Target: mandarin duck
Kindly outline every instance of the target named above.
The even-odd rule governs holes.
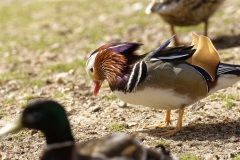
[[[145,126],[145,128],[149,128],[164,127],[170,125],[170,112],[175,109],[179,109],[179,115],[176,128],[172,130],[167,130],[159,134],[161,135],[170,136],[180,131],[182,127],[182,121],[184,112],[184,108],[202,99],[219,90],[230,86],[240,80],[240,65],[226,64],[220,62],[219,54],[208,37],[203,36],[199,36],[193,33],[192,45],[188,46],[183,46],[167,47],[171,41],[173,37],[172,37],[156,49],[146,54],[138,55],[135,51],[143,44],[129,42],[105,44],[93,52],[90,56],[86,64],[86,69],[87,73],[94,82],[94,95],[97,95],[103,81],[106,79],[111,89],[119,99],[131,104],[147,106],[153,108],[166,110],[165,119],[164,117],[163,123]]]
[[[28,104],[22,113],[19,119],[12,123],[4,127],[0,131],[0,138],[6,137],[6,134],[18,131],[23,128],[35,129],[43,132],[46,138],[46,142],[47,144],[43,153],[40,159],[43,160],[109,160],[111,159],[120,160],[173,160],[177,159],[175,156],[171,157],[168,150],[167,152],[162,146],[162,152],[159,152],[152,149],[143,147],[139,144],[138,139],[123,133],[117,133],[109,135],[104,138],[100,139],[95,139],[77,144],[75,145],[73,136],[71,132],[70,125],[65,111],[63,107],[58,103],[54,101],[50,100],[38,100]]]
[[[151,0],[150,4],[147,7],[145,11],[148,14],[152,13],[156,13],[160,15],[163,19],[165,21],[170,24],[171,35],[175,35],[174,25],[175,26],[187,26],[196,25],[202,22],[204,22],[205,26],[204,31],[204,35],[207,36],[208,28],[208,21],[210,17],[224,1],[225,0],[158,0],[160,1],[155,0]],[[179,42],[176,36],[175,36],[174,41],[175,45],[179,45]]]

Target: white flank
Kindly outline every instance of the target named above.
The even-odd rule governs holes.
[[[207,94],[209,95],[221,89],[227,88],[228,87],[238,82],[239,80],[240,82],[240,76],[233,75],[231,74],[232,75],[228,74],[223,74],[219,76],[218,79],[216,87],[212,89],[209,90],[211,91]]]
[[[204,97],[198,97],[200,98],[194,101],[190,99],[187,95],[181,95],[177,94],[171,89],[166,90],[157,88],[146,88],[143,90],[138,90],[135,92],[127,93],[125,94],[124,92],[120,91],[114,91],[114,94],[120,99],[128,103],[137,105],[141,105],[153,108],[162,109],[166,110],[179,109],[179,107],[184,107],[181,105],[190,105]]]

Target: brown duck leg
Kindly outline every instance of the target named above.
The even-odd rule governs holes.
[[[175,129],[171,130],[167,130],[163,132],[162,132],[158,135],[165,136],[171,136],[175,134],[181,130],[182,126],[182,121],[184,113],[184,108],[180,108],[182,109],[179,109],[179,115],[177,124]]]
[[[176,46],[180,45],[180,44],[178,40],[177,35],[175,34],[174,25],[171,24],[170,26],[171,34],[176,36],[173,37],[175,38],[173,38],[174,40],[174,45]]]
[[[170,124],[171,124],[170,118],[170,114],[171,110],[167,110],[165,115],[164,122],[159,124],[149,125],[144,127],[144,129],[155,128],[165,127],[169,125]]]
[[[208,19],[204,21],[205,26],[204,29],[204,35],[207,36],[208,34]]]

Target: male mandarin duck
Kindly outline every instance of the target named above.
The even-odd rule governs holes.
[[[167,47],[171,41],[172,37],[155,50],[143,55],[137,55],[136,51],[142,44],[129,42],[119,43],[111,43],[103,45],[92,53],[87,61],[86,68],[87,73],[93,81],[95,85],[94,91],[94,95],[97,95],[102,83],[105,79],[107,80],[111,89],[119,99],[131,104],[147,106],[153,108],[162,109],[166,110],[166,114],[163,123],[147,126],[144,128],[149,128],[164,127],[170,125],[170,112],[174,109],[179,109],[179,115],[177,125],[175,129],[162,132],[160,135],[170,136],[181,130],[182,126],[182,121],[184,112],[184,108],[202,99],[219,90],[230,86],[240,80],[240,65],[237,65],[221,63],[218,52],[214,47],[210,39],[204,36],[199,36],[193,33],[192,45],[188,46],[183,46]]]
[[[225,0],[157,0],[151,0],[151,2],[147,7],[145,11],[148,14],[152,13],[156,13],[160,15],[163,19],[165,21],[170,24],[171,34],[175,35],[174,25],[175,26],[187,26],[196,25],[202,22],[204,22],[205,26],[204,31],[204,35],[207,36],[208,28],[208,21],[210,17]],[[176,36],[174,38],[175,45],[176,45],[180,44]]]
[[[139,160],[171,160],[178,159],[175,157],[171,157],[168,151],[162,148],[162,152],[158,152],[152,149],[143,147],[139,144],[138,140],[133,137],[123,133],[118,133],[109,135],[102,139],[96,139],[88,141],[75,145],[73,136],[72,135],[69,122],[65,111],[63,107],[58,103],[54,101],[48,100],[38,100],[28,104],[24,110],[22,114],[18,120],[4,127],[0,131],[0,138],[3,138],[6,134],[17,131],[25,127],[30,129],[34,129],[42,131],[45,135],[47,144],[40,160],[108,160],[112,159],[119,160],[132,160],[130,159]]]

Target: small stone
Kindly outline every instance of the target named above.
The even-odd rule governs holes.
[[[97,105],[92,107],[91,106],[88,110],[88,112],[92,113],[90,112],[96,112],[100,110],[101,108],[101,107]]]
[[[131,6],[132,10],[137,11],[137,10],[141,10],[144,6],[143,3],[139,2],[136,3]]]
[[[131,122],[126,124],[130,127],[137,125],[137,123],[135,122]]]
[[[60,74],[56,75],[56,82],[60,84],[64,83],[64,77],[65,79],[68,75],[68,73],[58,73]]]
[[[119,107],[123,108],[127,107],[127,103],[123,101],[120,101],[118,104]]]
[[[104,127],[103,125],[102,130],[106,130],[107,129],[105,125]]]
[[[47,84],[52,84],[52,81],[48,79],[45,81],[45,84],[49,85]]]
[[[38,130],[31,130],[30,133],[32,135],[36,134],[37,132],[38,134]]]
[[[65,108],[67,112],[71,112],[73,109],[73,107],[67,107]]]
[[[184,145],[180,142],[181,143],[177,143],[176,146],[180,146]]]
[[[205,156],[205,160],[218,160],[220,158],[215,154],[208,154]]]
[[[62,77],[58,77],[56,80],[57,83],[62,84],[64,83],[64,81]]]
[[[193,117],[191,120],[191,122],[197,122],[201,121],[201,118],[199,117]]]
[[[94,104],[93,100],[92,102],[91,100],[87,105],[87,107],[93,106]]]
[[[71,75],[74,74],[75,70],[74,69],[71,69],[71,71],[70,69],[68,73]]]
[[[240,82],[238,83],[237,84],[237,89],[240,89]]]

